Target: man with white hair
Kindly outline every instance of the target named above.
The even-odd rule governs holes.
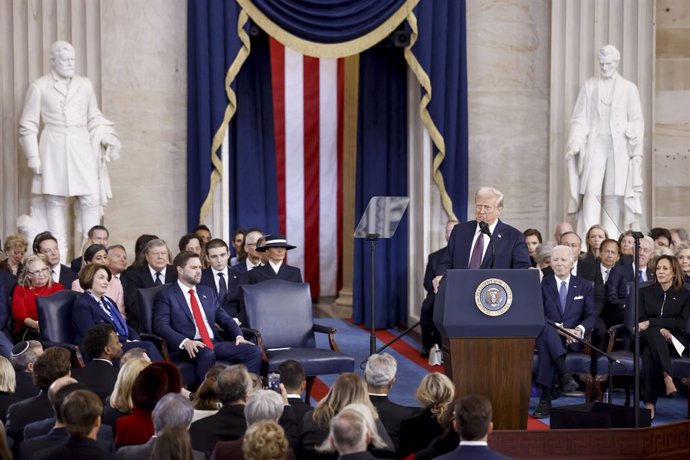
[[[325,445],[329,444],[339,452],[338,460],[373,460],[378,457],[367,451],[369,444],[383,452],[389,451],[391,446],[387,445],[378,433],[376,425],[370,410],[362,404],[350,404],[331,419],[329,435],[324,445],[318,447],[318,451],[325,451],[329,449]]]
[[[106,163],[119,158],[120,143],[111,121],[107,120],[98,109],[96,95],[91,83],[87,78],[75,75],[75,50],[68,42],[56,41],[50,49],[51,72],[34,81],[28,89],[22,114],[19,121],[20,131],[19,142],[27,158],[28,166],[33,172],[32,194],[43,195],[48,229],[57,239],[60,247],[66,250],[68,246],[66,216],[69,197],[78,197],[77,227],[82,230],[84,241],[88,238],[87,231],[100,223],[104,207],[111,195],[110,183],[107,173]],[[39,140],[39,127],[43,126]]]
[[[562,235],[570,232],[574,232],[572,225],[568,222],[563,221],[557,224],[554,229],[554,239],[555,245],[559,243]]]
[[[504,205],[503,194],[498,190],[492,187],[481,187],[475,194],[475,220],[459,224],[454,227],[449,239],[446,253],[436,272],[437,277],[433,281],[436,290],[441,279],[448,269],[526,269],[531,268],[531,262],[523,234],[517,229],[502,222],[499,217]]]
[[[641,170],[643,150],[644,123],[639,93],[635,84],[621,77],[617,71],[621,53],[612,45],[605,45],[599,53],[600,76],[589,78],[582,86],[572,114],[565,158],[569,163],[570,196],[569,213],[577,213],[582,196],[582,208],[578,221],[577,233],[584,234],[592,225],[602,223],[609,235],[618,235],[620,231],[629,229],[638,220],[641,213],[640,197],[642,192]]]
[[[596,321],[593,288],[590,282],[571,274],[574,259],[571,248],[560,245],[553,249],[551,260],[552,276],[544,276],[542,283],[542,295],[545,318],[560,326],[571,334],[583,339],[586,332],[594,327]],[[579,342],[546,323],[537,339],[536,345],[539,358],[539,366],[536,381],[542,392],[541,399],[534,413],[534,418],[546,418],[550,416],[551,390],[555,373],[559,379],[562,391],[569,392],[577,389],[577,384],[571,375],[566,372],[565,357],[569,346],[577,346]]]
[[[399,433],[402,420],[409,418],[417,414],[418,409],[397,404],[389,400],[388,395],[394,385],[397,369],[397,363],[394,357],[387,353],[372,354],[368,359],[365,368],[365,379],[367,384],[370,400],[378,412],[379,416],[397,451],[399,444]]]
[[[634,260],[630,261],[630,258],[621,258],[619,263],[612,268],[605,286],[606,301],[608,306],[612,309],[617,307],[619,314],[624,310],[627,297],[627,282],[633,282],[637,276],[640,284],[655,280],[653,270],[648,265],[654,253],[654,242],[651,237],[646,236],[640,239],[639,265],[636,269]]]

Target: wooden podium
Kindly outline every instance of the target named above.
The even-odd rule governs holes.
[[[538,270],[448,270],[435,300],[434,321],[443,338],[443,351],[446,374],[455,382],[456,398],[470,394],[481,394],[492,400],[494,429],[526,429],[528,414],[535,340],[544,325],[544,318]]]

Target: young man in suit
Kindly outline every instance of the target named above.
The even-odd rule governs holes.
[[[57,240],[51,233],[46,231],[38,234],[34,239],[32,247],[35,254],[44,254],[48,259],[48,264],[51,269],[51,276],[54,282],[58,282],[63,285],[67,289],[71,286],[73,281],[77,278],[77,274],[72,271],[67,265],[61,264],[61,255]]]
[[[403,406],[395,403],[389,400],[388,395],[394,385],[397,368],[397,362],[390,354],[386,353],[374,354],[368,358],[365,369],[365,379],[367,384],[370,400],[378,412],[380,419],[394,444],[396,451],[399,445],[399,433],[402,420],[412,417],[418,412],[415,408]]]
[[[279,365],[280,379],[287,393],[287,398],[289,403],[292,408],[298,423],[302,421],[303,415],[313,409],[309,402],[303,401],[302,396],[306,388],[306,375],[303,367],[298,361],[292,360],[287,360]]]
[[[293,282],[302,283],[302,276],[299,268],[287,265],[284,261],[287,251],[295,248],[295,246],[288,244],[284,235],[266,235],[264,244],[256,249],[259,252],[265,252],[268,256],[268,263],[260,267],[253,269],[249,274],[249,283],[254,284],[273,279],[279,279]]]
[[[440,460],[458,460],[462,459],[485,460],[504,460],[508,458],[492,450],[488,445],[488,436],[493,430],[491,402],[486,397],[479,395],[467,395],[455,403],[455,417],[453,421],[453,426],[460,436],[460,444],[455,450],[445,455],[436,458]]]
[[[84,384],[87,388],[95,393],[103,400],[112,393],[118,374],[118,370],[112,362],[119,359],[123,352],[123,346],[110,323],[100,323],[88,330],[83,341],[83,349],[92,361],[83,368],[74,369],[73,376],[79,382]]]
[[[250,371],[258,374],[262,355],[261,350],[252,343],[244,339],[241,331],[236,323],[218,304],[217,297],[214,289],[200,285],[202,268],[199,256],[191,252],[185,251],[176,256],[173,263],[177,272],[178,281],[164,287],[157,295],[154,306],[154,331],[166,340],[171,354],[174,358],[191,361],[194,365],[197,385],[202,382],[208,369],[214,365],[217,359],[237,363],[244,363]],[[218,323],[232,341],[221,341],[214,326]]]
[[[437,268],[443,259],[444,255],[447,251],[447,247],[444,247],[430,254],[429,254],[424,277],[423,286],[427,293],[421,307],[420,316],[420,322],[422,337],[422,346],[421,357],[428,358],[430,349],[437,343],[440,347],[441,339],[440,333],[433,323],[433,316],[435,296],[433,281],[436,275]],[[447,243],[453,229],[459,222],[455,220],[451,220],[447,222],[445,229],[445,239]]]
[[[448,244],[448,250],[437,269],[433,283],[436,290],[441,279],[448,269],[512,269],[531,268],[531,262],[526,244],[522,232],[502,222],[499,217],[503,207],[503,194],[497,189],[490,187],[482,187],[475,194],[475,220],[459,224],[453,229]]]
[[[149,241],[146,245],[144,251],[146,264],[131,267],[125,271],[123,285],[125,288],[125,305],[128,322],[135,330],[140,331],[139,318],[138,296],[137,293],[139,288],[147,288],[172,283],[177,279],[177,272],[173,266],[169,264],[169,251],[167,245],[163,240],[157,238]]]
[[[247,273],[231,270],[228,264],[229,258],[229,249],[227,244],[221,239],[212,239],[206,245],[206,256],[211,266],[202,271],[201,285],[207,286],[214,289],[217,294],[219,305],[232,317],[244,322],[244,314],[241,308],[241,300],[242,298],[240,286],[247,283]]]
[[[102,449],[97,442],[97,434],[101,425],[101,416],[103,409],[103,405],[99,397],[94,393],[88,390],[78,390],[67,395],[60,407],[60,411],[69,435],[68,441],[58,446],[37,452],[33,458],[37,460],[47,460],[61,458],[104,460],[116,459],[115,455]]]
[[[583,339],[586,332],[594,327],[596,319],[593,290],[591,283],[571,274],[574,258],[570,247],[559,245],[552,250],[551,265],[553,276],[544,276],[542,283],[542,295],[545,318],[554,322],[572,334]],[[534,418],[546,418],[550,416],[551,388],[555,371],[558,377],[563,391],[568,392],[575,390],[577,385],[572,376],[566,372],[565,361],[568,346],[577,344],[577,341],[554,328],[550,324],[546,324],[537,338],[536,345],[539,358],[539,367],[536,381],[543,393],[534,414]]]

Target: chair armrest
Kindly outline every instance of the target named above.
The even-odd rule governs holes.
[[[317,324],[314,324],[312,330],[319,333],[327,333],[328,335],[330,350],[338,352],[340,351],[335,338],[336,329],[331,327]]]
[[[85,364],[79,346],[74,344],[59,342],[42,341],[43,348],[59,347],[65,349],[70,352],[71,358],[71,363],[72,367],[79,368],[85,367]]]
[[[616,338],[617,334],[619,337],[626,329],[624,324],[619,324],[611,326],[608,330],[609,338],[606,352],[610,353],[613,351],[613,347],[615,343]]]
[[[146,341],[151,342],[156,346],[165,360],[172,363],[167,345],[167,342],[161,337],[155,334],[143,332],[139,334],[141,339]]]

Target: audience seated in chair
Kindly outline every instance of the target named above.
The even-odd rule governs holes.
[[[257,252],[258,241],[263,237],[263,232],[255,227],[247,231],[244,238],[244,252],[246,257],[242,260],[238,260],[238,263],[232,266],[233,269],[241,272],[249,272],[254,269],[263,265],[262,259],[261,257],[263,253]]]
[[[373,460],[378,458],[368,451],[369,445],[384,452],[389,446],[380,436],[370,408],[363,404],[354,403],[346,406],[331,419],[328,436],[324,443],[317,447],[317,451],[326,453],[337,451],[340,459],[363,460]]]
[[[202,383],[194,393],[192,401],[194,409],[194,415],[192,421],[193,422],[212,415],[216,414],[222,405],[220,402],[220,397],[218,391],[217,378],[219,374],[230,366],[221,363],[215,365],[208,370]]]
[[[43,346],[39,341],[35,340],[18,342],[13,348],[10,360],[15,370],[16,382],[16,386],[15,395],[22,399],[32,397],[38,395],[39,389],[34,385],[33,378],[33,367],[36,360],[43,352]]]
[[[95,225],[88,230],[86,243],[81,248],[86,248],[83,255],[72,260],[70,264],[70,267],[73,272],[78,274],[85,262],[87,249],[93,245],[101,245],[104,247],[108,247],[109,237],[109,232],[107,228],[101,225]]]
[[[78,272],[78,278],[72,282],[71,288],[73,291],[82,293],[87,289],[92,289],[91,283],[82,281],[82,270],[89,265],[94,264],[107,267],[111,276],[108,276],[108,283],[104,293],[108,298],[117,308],[122,318],[126,318],[126,313],[124,301],[124,293],[122,284],[119,278],[115,277],[110,269],[107,254],[107,249],[104,245],[98,244],[93,244],[86,248],[83,258],[84,262]],[[81,285],[86,284],[86,288]]]
[[[444,374],[435,372],[425,376],[420,383],[416,392],[416,398],[423,405],[423,410],[416,415],[401,422],[399,438],[400,442],[399,455],[403,457],[421,450],[429,446],[435,438],[442,436],[451,430],[453,404],[455,388],[453,382]]]
[[[87,389],[70,377],[61,377],[52,384],[48,391],[48,396],[54,412],[54,417],[30,424],[25,429],[25,438],[19,449],[19,458],[26,459],[31,459],[35,453],[54,446],[63,442],[69,437],[61,412],[62,405],[66,397],[74,391]],[[97,435],[97,442],[104,451],[114,452],[114,444],[112,428],[105,425],[100,425]]]
[[[256,249],[260,253],[266,252],[269,261],[264,265],[256,268],[249,272],[249,283],[254,284],[273,279],[280,279],[293,282],[302,283],[302,276],[299,268],[287,265],[284,261],[287,250],[294,249],[295,246],[288,244],[285,235],[266,235],[264,244]]]
[[[250,395],[244,408],[247,430],[241,438],[233,441],[222,441],[217,443],[211,457],[217,460],[242,460],[246,458],[241,454],[244,450],[244,444],[247,440],[247,436],[254,432],[251,428],[260,423],[267,422],[276,423],[280,430],[281,439],[285,439],[288,446],[294,446],[297,441],[298,431],[297,423],[289,405],[285,391],[280,394],[272,390],[256,390]],[[294,452],[291,448],[286,458],[294,458]]]
[[[4,425],[8,407],[13,404],[22,400],[23,399],[15,394],[16,386],[16,373],[10,361],[3,356],[0,356],[0,420]]]
[[[369,355],[365,369],[365,377],[371,402],[377,410],[380,419],[387,431],[397,451],[399,444],[399,433],[402,420],[412,417],[418,412],[417,408],[403,406],[390,401],[388,395],[396,381],[397,363],[394,357],[387,353]]]
[[[142,358],[133,358],[128,360],[123,364],[121,359],[120,368],[112,392],[105,405],[102,422],[114,428],[117,419],[131,413],[133,408],[132,396],[132,390],[134,383],[142,370],[151,364],[150,360]]]
[[[307,402],[302,399],[302,395],[305,391],[306,387],[306,375],[303,367],[298,361],[292,360],[287,360],[280,364],[278,368],[280,375],[280,379],[287,393],[288,401],[293,411],[298,422],[302,422],[303,416],[314,408]]]
[[[151,413],[160,399],[168,393],[180,393],[182,386],[181,377],[178,370],[173,364],[166,362],[155,362],[144,368],[135,380],[132,389],[132,398],[133,408],[129,415],[122,416],[115,421],[116,444],[117,448],[128,445],[138,445],[146,443],[154,433],[154,429],[151,417]]]
[[[442,460],[456,460],[465,459],[488,460],[503,460],[508,458],[488,448],[488,436],[493,429],[491,402],[482,395],[467,395],[455,403],[453,426],[454,430],[460,434],[460,443],[454,451],[435,458]]]
[[[66,396],[60,407],[60,413],[69,434],[69,438],[64,444],[37,452],[34,457],[37,460],[49,460],[61,458],[68,459],[72,458],[76,459],[85,458],[96,460],[106,460],[116,459],[115,455],[102,449],[97,442],[97,434],[101,424],[101,415],[103,408],[100,398],[92,392],[85,390],[77,390]]]
[[[113,327],[108,323],[102,323],[94,326],[86,332],[83,342],[83,349],[91,360],[84,368],[74,369],[72,376],[96,394],[103,400],[112,394],[118,375],[118,369],[113,363],[122,356],[122,345]]]
[[[47,259],[48,266],[50,269],[50,275],[53,282],[61,284],[64,287],[69,287],[77,276],[69,267],[61,263],[61,255],[58,243],[54,236],[49,231],[45,231],[36,235],[32,244],[33,253],[37,255],[42,253]],[[26,266],[26,260],[24,265]]]
[[[156,405],[152,413],[153,425],[155,432],[155,436],[151,437],[146,443],[140,445],[126,446],[120,448],[117,453],[118,460],[148,460],[150,457],[155,445],[161,440],[161,436],[167,430],[174,428],[182,429],[177,433],[181,438],[185,438],[191,452],[191,445],[187,431],[191,423],[194,410],[190,401],[186,398],[179,394],[169,393],[161,398]],[[202,460],[206,458],[202,452],[194,451],[193,458],[197,460]],[[164,446],[162,445],[157,447],[160,455]],[[163,444],[167,444],[168,440],[163,437]]]
[[[40,391],[38,395],[13,404],[8,408],[6,428],[7,434],[14,439],[15,445],[19,445],[23,439],[23,429],[29,423],[53,416],[53,410],[47,396],[47,390],[54,381],[61,377],[70,376],[70,353],[63,348],[55,347],[48,349],[36,359],[33,368],[33,376],[34,384]]]
[[[230,269],[228,264],[229,258],[228,246],[222,239],[213,239],[206,244],[205,251],[207,262],[210,266],[202,271],[202,275],[200,284],[216,290],[219,305],[227,312],[229,316],[236,318],[242,323],[246,322],[245,315],[241,308],[241,292],[240,285],[247,283],[247,273]]]

